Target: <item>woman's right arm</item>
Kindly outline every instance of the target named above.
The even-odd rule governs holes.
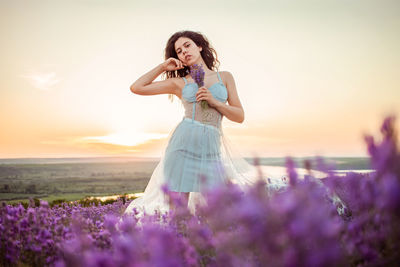
[[[174,58],[170,58],[162,64],[160,64],[150,71],[142,76],[131,85],[130,88],[131,92],[140,95],[145,95],[168,94],[172,94],[179,95],[179,89],[180,89],[178,81],[182,83],[181,78],[170,78],[163,81],[159,81],[153,82],[155,78],[156,78],[165,71],[169,70],[174,70],[183,68],[182,62]]]

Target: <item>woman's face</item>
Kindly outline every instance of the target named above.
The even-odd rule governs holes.
[[[202,48],[197,46],[195,42],[189,38],[185,37],[180,37],[175,43],[175,50],[179,60],[182,61],[185,66],[190,66],[200,61],[201,57],[200,51],[202,51]]]

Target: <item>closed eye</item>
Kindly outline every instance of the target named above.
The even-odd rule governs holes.
[[[190,42],[189,44],[185,45],[185,47],[189,47],[190,46]],[[177,53],[177,54],[181,53],[181,51],[180,49]]]

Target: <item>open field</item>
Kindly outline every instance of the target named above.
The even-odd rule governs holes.
[[[9,201],[14,200],[28,199],[30,197],[34,197],[46,200],[62,199],[71,200],[81,199],[86,196],[95,196],[113,194],[134,193],[143,191],[153,170],[158,162],[141,162],[139,163],[131,162],[129,163],[73,163],[51,164],[4,164],[0,165],[0,200],[5,200]]]
[[[143,192],[154,169],[159,161],[155,160],[125,161],[115,162],[111,160],[102,160],[97,163],[95,158],[91,161],[86,159],[81,160],[77,159],[68,162],[64,159],[38,159],[37,161],[30,159],[28,164],[26,159],[18,160],[13,159],[12,163],[6,160],[0,160],[0,195],[0,199],[12,203],[20,202],[22,201],[27,202],[29,197],[42,199],[48,201],[52,201],[58,199],[65,199],[69,201],[81,199],[87,196],[101,196]],[[324,158],[327,162],[336,164],[338,170],[349,170],[356,169],[358,170],[369,169],[368,158]],[[285,167],[285,158],[260,158],[260,165]],[[303,162],[305,158],[293,158],[299,168],[303,168]],[[315,164],[311,163],[314,169]],[[252,163],[252,159],[247,160]]]

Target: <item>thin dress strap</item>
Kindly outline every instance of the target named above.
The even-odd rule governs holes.
[[[220,121],[222,120],[222,115],[221,113],[219,117],[218,115],[218,125],[220,125]],[[223,84],[223,82],[218,71],[217,70],[217,74],[220,82]]]
[[[181,77],[184,79],[185,83],[186,85],[187,83],[187,81],[185,77]]]
[[[222,84],[222,80],[218,71],[217,70],[217,74],[220,81]]]

